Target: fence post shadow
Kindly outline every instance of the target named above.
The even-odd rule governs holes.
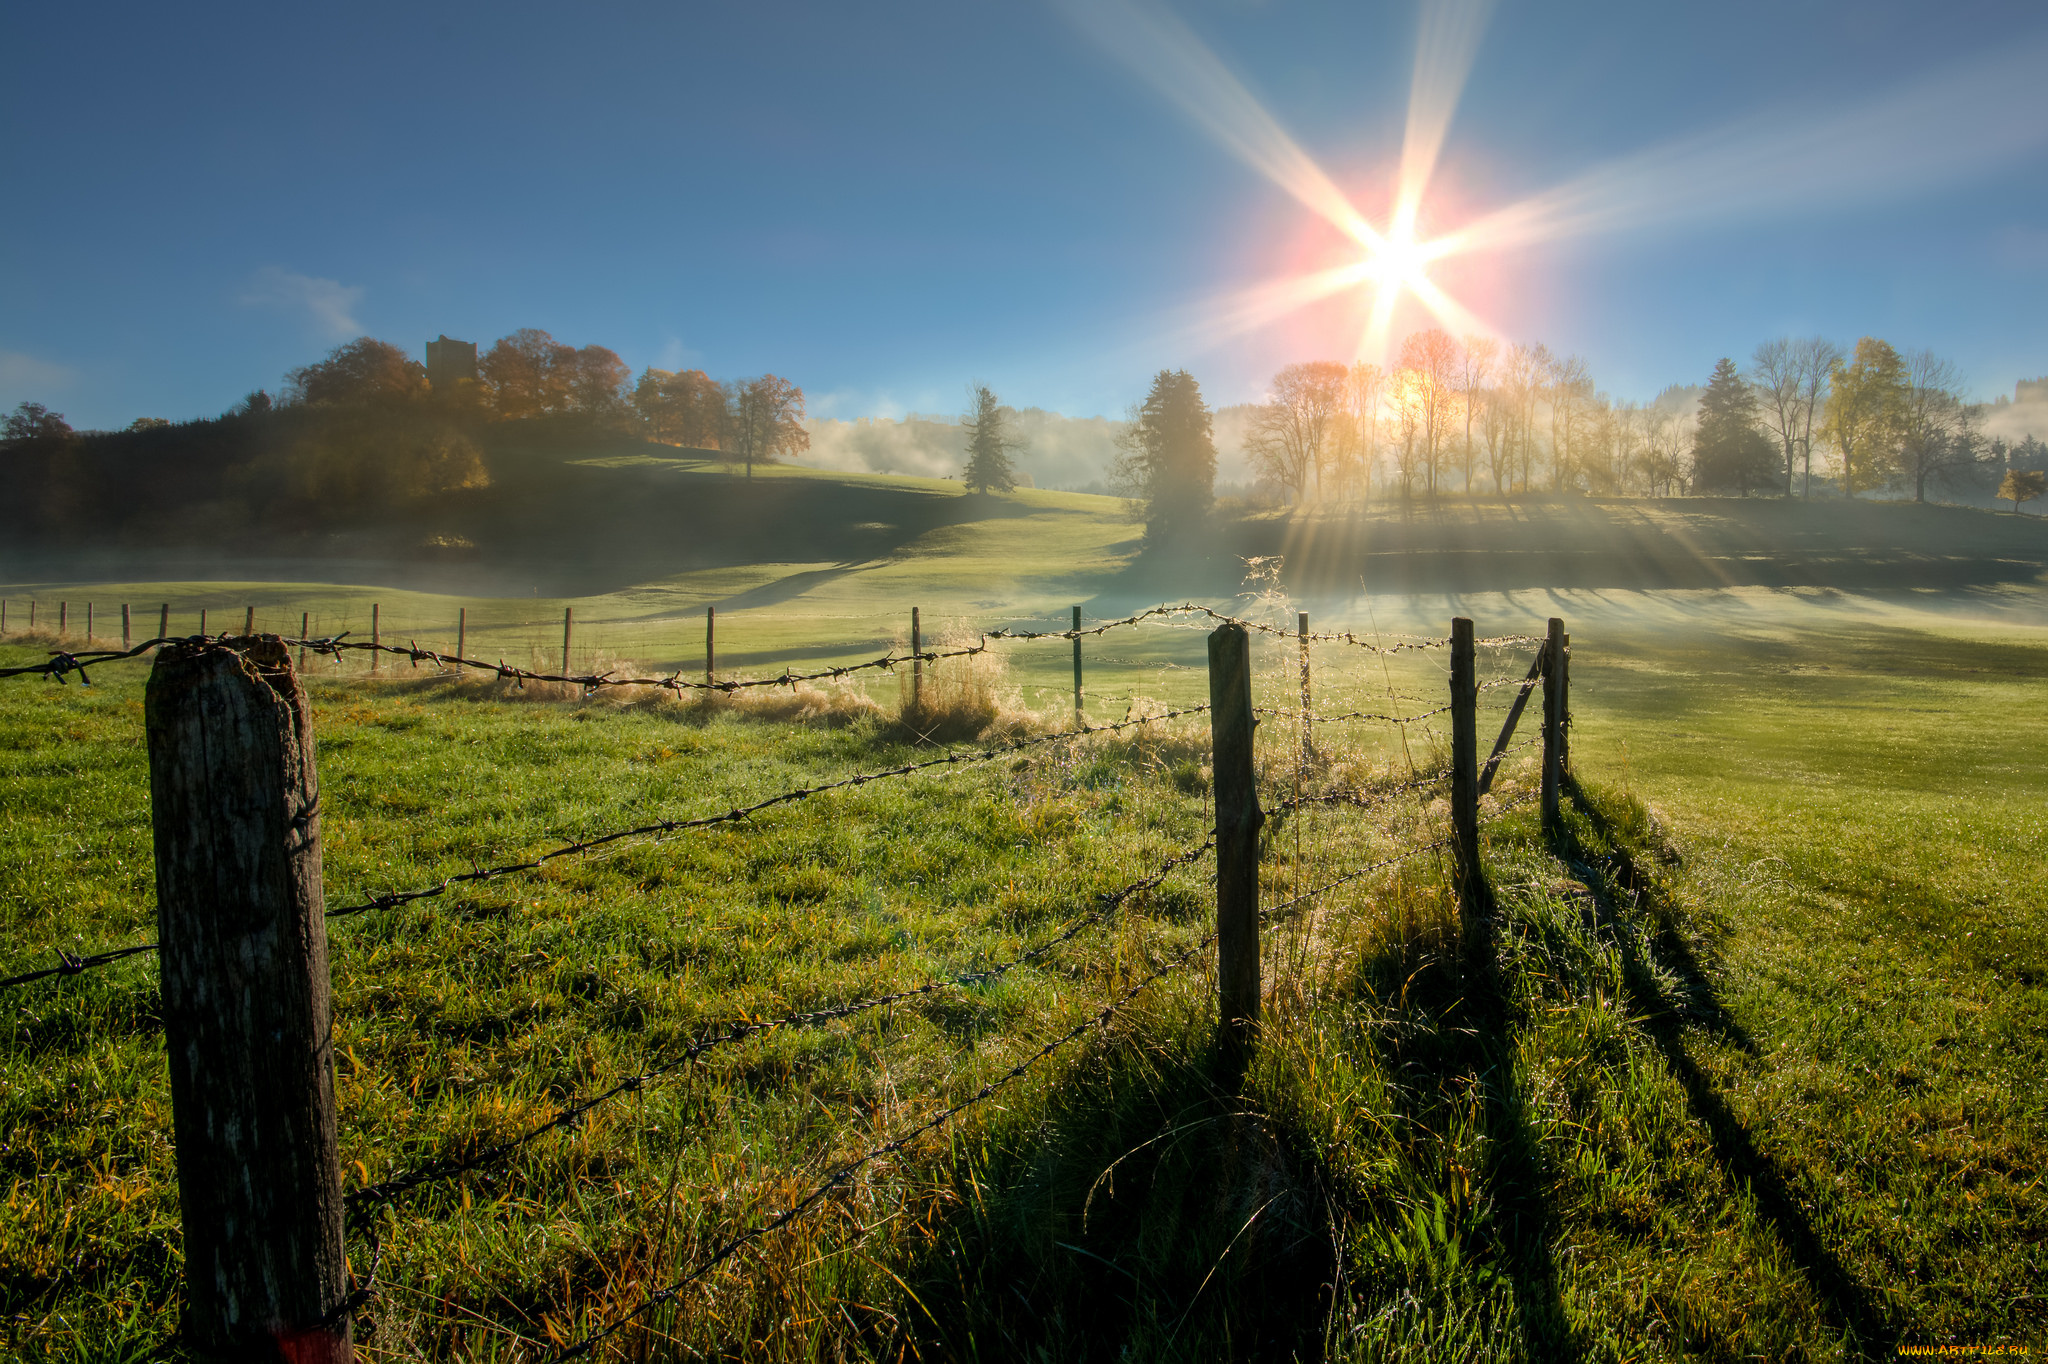
[[[1694,1118],[1705,1128],[1715,1154],[1731,1184],[1749,1189],[1760,1215],[1812,1285],[1831,1324],[1849,1333],[1864,1359],[1892,1359],[1899,1337],[1869,1292],[1828,1248],[1777,1166],[1687,1051],[1683,1035],[1690,1001],[1669,1001],[1623,920],[1623,894],[1639,908],[1655,894],[1606,818],[1572,775],[1565,774],[1565,792],[1607,849],[1585,847],[1564,820],[1553,833],[1552,852],[1582,878],[1593,899],[1599,933],[1615,947],[1621,959],[1624,990],[1632,1015],[1652,1041],[1685,1094]],[[1679,972],[1704,1023],[1746,1050],[1755,1050],[1747,1034],[1730,1017],[1688,947]],[[1660,939],[1677,937],[1667,930],[1659,935]]]

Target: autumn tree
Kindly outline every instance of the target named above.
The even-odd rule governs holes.
[[[562,411],[567,404],[567,389],[574,367],[575,349],[555,341],[547,331],[525,327],[497,341],[479,360],[479,374],[492,411],[502,419],[532,418]]]
[[[567,359],[562,387],[565,400],[564,410],[604,424],[623,420],[629,411],[628,382],[631,377],[630,369],[615,352],[603,346],[587,345],[571,352]]]
[[[642,373],[633,391],[632,405],[655,440],[687,448],[719,450],[724,436],[725,396],[721,386],[701,370],[667,371],[651,367]]]
[[[1699,405],[1693,441],[1694,480],[1697,488],[1719,490],[1736,489],[1745,497],[1753,486],[1771,486],[1776,478],[1775,452],[1757,424],[1755,396],[1741,377],[1731,358],[1719,360]]]
[[[1320,492],[1323,465],[1336,451],[1349,371],[1341,363],[1325,361],[1286,365],[1274,378],[1271,399],[1256,412],[1245,447],[1255,466],[1269,479],[1293,491],[1297,502],[1307,499],[1311,479]]]
[[[1842,457],[1844,490],[1847,495],[1888,484],[1896,470],[1900,429],[1906,398],[1906,365],[1894,347],[1879,339],[1866,337],[1859,339],[1847,363],[1837,358],[1830,375],[1830,391],[1825,432]]]
[[[2016,515],[2022,502],[2037,499],[2048,493],[2048,471],[2012,469],[2007,471],[1997,490],[1997,498],[2013,501]]]
[[[804,425],[805,409],[803,392],[798,386],[778,376],[767,374],[755,378],[730,381],[725,386],[727,443],[722,447],[728,458],[744,460],[749,480],[755,461],[771,462],[778,456],[798,453],[810,447],[810,434]]]
[[[335,348],[324,360],[290,370],[286,376],[287,401],[309,405],[356,406],[412,399],[428,392],[425,367],[396,346],[364,335]],[[270,403],[266,394],[264,408]]]
[[[966,461],[962,475],[968,493],[1008,493],[1016,487],[1012,457],[1022,444],[1011,435],[1010,414],[986,383],[970,385],[970,411],[959,422],[964,436]]]

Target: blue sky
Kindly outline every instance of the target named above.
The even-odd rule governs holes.
[[[1280,363],[1352,356],[1363,295],[1346,295],[1235,336],[1216,328],[1217,299],[1351,249],[1297,199],[1229,150],[1141,72],[1146,56],[1104,41],[1084,12],[1055,3],[787,4],[9,6],[0,28],[11,71],[0,91],[9,207],[0,222],[0,405],[36,398],[86,426],[213,413],[361,331],[419,350],[438,332],[485,342],[523,325],[614,348],[633,366],[689,364],[721,377],[775,371],[804,385],[817,416],[957,410],[969,380],[987,380],[1009,401],[1084,415],[1121,412],[1159,367],[1188,367],[1218,404],[1254,399]],[[1445,262],[1435,277],[1504,336],[1581,354],[1616,396],[1647,397],[1775,334],[1876,335],[1955,358],[1980,397],[2048,371],[2048,111],[2048,11],[2027,3],[1501,3],[1486,22],[1423,214],[1437,231],[1632,155],[1608,196],[1638,193],[1670,211]],[[1183,0],[1170,11],[1374,223],[1383,222],[1407,113],[1421,11],[1413,5]],[[1853,130],[1886,116],[1926,130],[1926,146],[1858,141]],[[1691,204],[1671,184],[1705,164],[1723,178]],[[1395,332],[1429,321],[1410,299]]]

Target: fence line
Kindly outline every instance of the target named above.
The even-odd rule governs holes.
[[[1156,888],[1173,871],[1197,860],[1215,847],[1213,836],[1168,858],[1157,870],[1114,891],[1098,896],[1098,905],[1043,942],[1004,962],[887,994],[764,1020],[742,1020],[690,1043],[672,1057],[583,1100],[563,1107],[555,1116],[523,1133],[461,1161],[445,1161],[371,1185],[347,1196],[351,1209],[379,1206],[420,1185],[452,1178],[500,1161],[550,1131],[574,1124],[589,1112],[621,1095],[637,1092],[716,1049],[777,1031],[823,1024],[947,990],[984,984],[1044,957],[1146,890]]]
[[[547,863],[637,837],[650,837],[745,821],[760,811],[830,792],[943,767],[994,761],[1039,746],[1125,730],[1208,711],[1204,704],[1117,722],[1010,741],[998,748],[955,752],[936,758],[858,774],[831,782],[793,789],[720,814],[687,819],[659,820],[559,846],[527,860],[456,874],[424,887],[374,896],[367,900],[324,912],[327,919],[341,918],[437,897],[453,888],[535,870]],[[59,965],[0,979],[0,990],[54,976],[72,975],[134,955],[158,950],[156,942],[100,952],[88,957],[73,957],[58,947]]]
[[[680,1295],[750,1245],[787,1226],[876,1162],[899,1153],[995,1095],[1092,1028],[1103,1029],[1141,993],[1215,945],[1221,1014],[1227,1031],[1247,1045],[1257,1035],[1259,925],[1274,922],[1344,885],[1426,854],[1449,849],[1459,905],[1469,915],[1489,903],[1479,861],[1478,830],[1532,800],[1543,800],[1546,828],[1554,824],[1568,725],[1568,639],[1555,619],[1525,677],[1474,678],[1477,649],[1540,642],[1525,635],[1476,640],[1469,619],[1455,620],[1450,638],[1382,648],[1346,634],[1310,635],[1304,615],[1293,632],[1190,605],[1158,608],[1092,629],[1057,632],[990,632],[973,648],[934,653],[912,652],[819,673],[816,677],[983,652],[998,638],[1069,638],[1076,644],[1076,728],[799,787],[720,814],[655,821],[561,845],[529,859],[452,875],[429,886],[383,894],[324,913],[334,919],[440,896],[455,887],[535,870],[550,862],[632,839],[742,822],[758,812],[823,793],[948,766],[990,762],[1035,747],[1202,713],[1210,714],[1214,749],[1216,826],[1202,842],[1176,851],[1147,875],[1095,897],[1095,903],[1042,941],[1001,962],[891,992],[762,1020],[745,1018],[714,1027],[629,1077],[562,1107],[548,1120],[463,1158],[439,1160],[387,1178],[338,1200],[348,1223],[366,1226],[373,1241],[369,1273],[323,1300],[336,1302],[312,1327],[347,1345],[351,1313],[373,1295],[383,1250],[371,1217],[414,1189],[500,1163],[548,1133],[570,1127],[601,1106],[654,1084],[719,1048],[784,1029],[818,1026],[942,991],[979,985],[1044,958],[1212,850],[1218,857],[1217,927],[968,1095],[838,1166],[782,1210],[726,1238],[684,1275],[556,1352],[554,1359],[580,1357]],[[1390,785],[1359,783],[1277,799],[1262,811],[1252,763],[1254,714],[1301,718],[1303,764],[1310,753],[1307,725],[1347,721],[1406,725],[1446,712],[1453,714],[1454,750],[1451,770]],[[1257,831],[1266,818],[1325,805],[1369,809],[1448,784],[1452,792],[1450,833],[1350,869],[1273,905],[1257,905]],[[1078,654],[1080,637],[1185,612],[1222,622],[1210,637],[1211,702],[1101,726],[1080,724]],[[1379,654],[1450,646],[1451,704],[1411,716],[1312,712],[1306,651],[1311,641],[1346,643]],[[440,663],[451,661],[431,650],[304,636],[294,641],[268,636],[163,638],[121,651],[58,652],[44,665],[0,671],[0,676],[40,673],[61,683],[74,670],[89,685],[86,668],[169,644],[201,651],[220,644],[278,669],[301,709],[305,696],[284,657],[289,644],[329,654],[356,648]],[[1246,638],[1252,630],[1298,641],[1302,649],[1301,706],[1283,710],[1252,707]],[[1539,743],[1544,747],[1540,788],[1499,804],[1483,823],[1477,807],[1506,755]],[[1482,689],[1519,686],[1498,739],[1481,772],[1474,728]],[[84,970],[157,948],[147,943],[79,958],[59,950],[59,965],[0,981],[0,988]],[[1546,684],[1542,735],[1511,743],[1517,723],[1538,680]],[[318,829],[311,806],[292,828],[304,836],[292,850],[317,858]],[[584,682],[456,658],[452,662],[530,681]],[[704,684],[715,691],[807,681],[787,672],[781,678]],[[235,1251],[237,1272],[272,1264],[267,1247]],[[602,673],[589,686],[667,686],[674,679],[617,679]],[[291,779],[310,784],[310,731],[306,731],[307,766]],[[188,1295],[214,1292],[187,1274]],[[333,1144],[331,1101],[325,1137]],[[317,986],[324,999],[324,954]],[[152,728],[152,764],[159,757]]]

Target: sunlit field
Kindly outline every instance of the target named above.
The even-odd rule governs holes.
[[[1898,597],[1749,589],[1685,593],[1531,593],[1307,603],[1319,627],[1437,635],[1455,610],[1504,635],[1562,614],[1572,629],[1578,802],[1559,841],[1545,841],[1525,804],[1488,825],[1497,919],[1461,927],[1428,857],[1352,883],[1270,931],[1267,1033],[1242,1075],[1213,1046],[1213,980],[1200,968],[1171,972],[1003,1089],[744,1251],[610,1343],[630,1358],[1787,1358],[1888,1357],[1899,1343],[2042,1343],[2048,1084],[2040,688],[2048,640],[2026,590]],[[1196,718],[875,785],[333,927],[343,1159],[351,1190],[524,1128],[717,1026],[876,995],[1013,957],[1206,830],[1206,726]],[[378,1216],[384,1261],[358,1336],[368,1357],[546,1358],[808,1191],[835,1166],[961,1100],[1202,940],[1214,902],[1200,863],[1002,979],[724,1048],[482,1173],[403,1194]],[[440,678],[400,665],[377,679],[313,663],[330,904],[660,815],[692,815],[936,751],[895,725],[896,677],[817,725],[662,700],[553,700]],[[8,1328],[29,1358],[140,1358],[174,1327],[179,1223],[152,963],[146,958],[12,992],[0,1068]],[[6,973],[151,935],[153,912],[139,694],[146,664],[104,666],[90,688],[13,679],[0,692]],[[1372,811],[1323,810],[1269,829],[1264,903],[1440,832],[1441,808],[1407,800]],[[1087,642],[1098,720],[1201,695],[1201,630],[1153,627]],[[1436,655],[1379,660],[1333,644],[1314,651],[1317,709],[1410,712],[1442,703]],[[1406,728],[1322,725],[1313,783],[1405,779],[1444,761],[1440,718]],[[974,664],[1018,735],[1069,724],[1065,642],[1003,645],[1011,672]],[[1258,703],[1284,707],[1298,684],[1293,644],[1264,638],[1254,653]],[[1268,804],[1294,790],[1292,729],[1281,717],[1260,732]],[[761,634],[789,648],[813,625],[792,613]],[[1487,675],[1520,675],[1526,651],[1489,656]],[[1279,597],[1235,607],[1291,620]]]

